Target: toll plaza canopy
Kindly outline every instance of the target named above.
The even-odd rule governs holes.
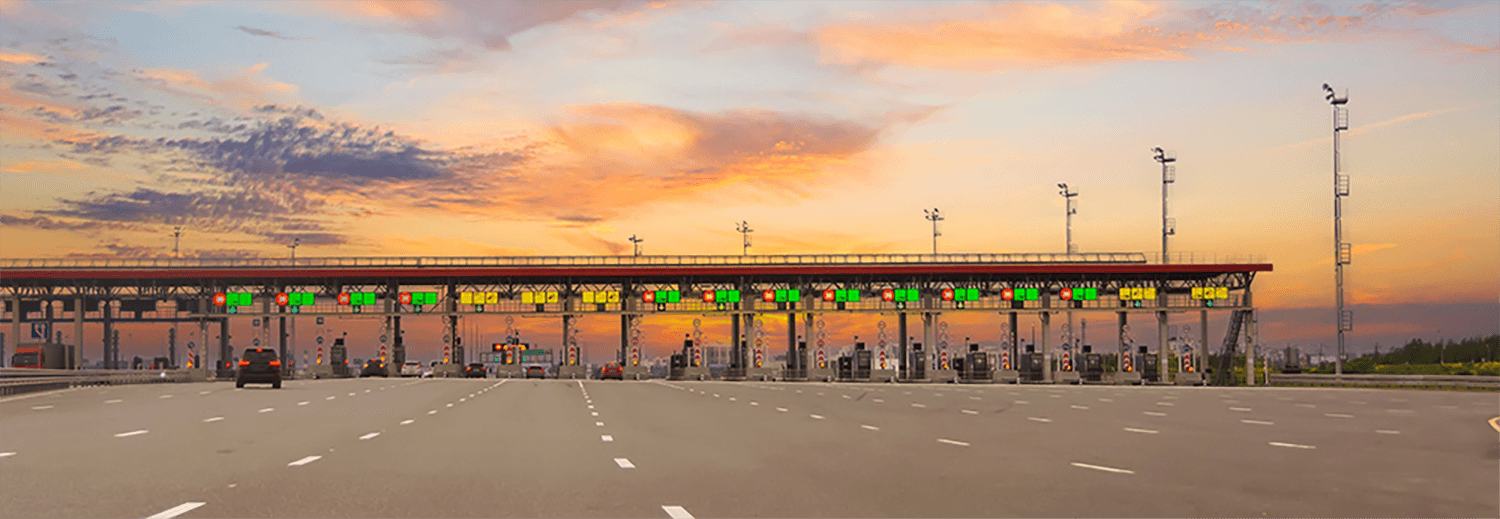
[[[1140,253],[1001,253],[993,254],[858,254],[834,255],[491,257],[382,257],[267,259],[0,259],[0,289],[9,312],[14,300],[27,310],[43,301],[83,299],[91,311],[99,300],[122,300],[138,311],[153,311],[157,302],[176,302],[176,317],[188,319],[230,313],[246,315],[287,312],[318,315],[345,314],[430,313],[444,315],[479,313],[668,313],[820,311],[975,310],[1045,311],[1057,308],[1150,311],[1245,307],[1254,273],[1273,270],[1260,258],[1180,253],[1167,258]]]

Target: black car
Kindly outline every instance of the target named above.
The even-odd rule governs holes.
[[[270,383],[275,390],[281,388],[281,363],[275,350],[264,348],[251,348],[245,350],[238,365],[236,384],[236,388],[243,388],[246,383]]]
[[[487,374],[486,368],[483,363],[470,363],[465,368],[464,374],[466,378],[485,378]]]
[[[540,366],[531,366],[526,368],[525,378],[529,379],[532,378],[545,379],[545,369]]]
[[[360,373],[360,377],[370,377],[375,376],[384,377],[388,377],[389,375],[384,362],[374,359],[367,361]]]

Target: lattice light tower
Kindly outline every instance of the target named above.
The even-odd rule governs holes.
[[[1158,147],[1151,150],[1154,154],[1154,160],[1160,163],[1162,167],[1162,251],[1161,262],[1165,264],[1170,262],[1168,255],[1168,237],[1175,234],[1175,219],[1168,216],[1168,186],[1175,182],[1175,153]]]
[[[1073,255],[1076,251],[1071,238],[1071,219],[1072,215],[1076,214],[1076,202],[1074,199],[1079,193],[1075,191],[1070,191],[1067,183],[1061,183],[1057,186],[1061,188],[1060,195],[1065,198],[1066,234],[1066,252]]]
[[[1348,130],[1348,111],[1344,105],[1348,102],[1347,90],[1343,97],[1338,97],[1332,87],[1325,83],[1322,87],[1326,98],[1332,106],[1334,119],[1333,124],[1334,221],[1337,339],[1335,374],[1341,376],[1345,350],[1345,332],[1352,331],[1352,311],[1344,310],[1344,291],[1343,272],[1344,266],[1351,263],[1352,257],[1351,245],[1343,241],[1342,234],[1341,209],[1342,198],[1349,196],[1349,177],[1341,171],[1340,132]]]

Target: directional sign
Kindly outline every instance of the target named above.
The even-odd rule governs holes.
[[[324,323],[324,317],[320,316],[316,318],[316,324],[319,325],[323,325]]]
[[[253,346],[258,347],[260,346],[260,340],[259,338],[255,338],[254,340],[253,338],[252,344]]]
[[[42,321],[43,322],[31,322],[31,338],[34,339],[47,340],[50,333],[49,326],[50,323]]]
[[[321,346],[324,342],[324,339],[321,335],[316,338],[316,343]]]
[[[194,350],[196,345],[195,346],[195,342],[190,341],[186,344],[189,350]]]

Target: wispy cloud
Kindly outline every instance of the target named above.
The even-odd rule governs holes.
[[[279,31],[272,31],[249,27],[242,25],[233,28],[254,36],[268,37],[283,40],[308,40],[311,38],[301,38],[284,36]]]
[[[1477,104],[1466,106],[1412,113],[1381,121],[1364,125],[1352,127],[1347,131],[1346,135],[1361,135],[1382,128],[1398,124],[1455,112],[1471,110],[1484,106]],[[1299,149],[1321,144],[1331,143],[1333,137],[1329,136],[1275,147],[1273,150],[1279,151]]]

